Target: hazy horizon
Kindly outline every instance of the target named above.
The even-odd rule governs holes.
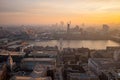
[[[120,25],[120,0],[84,0],[0,0],[0,24],[6,24],[4,25],[15,24],[13,25],[22,24],[53,24],[58,23],[61,21],[65,22],[65,23],[71,20],[74,25],[76,24],[80,25],[80,24],[84,23],[87,25],[92,25],[97,24],[99,25],[104,24],[113,25],[117,26]]]

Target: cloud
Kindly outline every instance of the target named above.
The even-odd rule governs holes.
[[[5,13],[10,12],[8,13],[13,12],[23,12],[31,8],[36,4],[33,3],[32,5],[32,2],[28,2],[27,0],[0,0],[0,13],[4,12]]]
[[[100,10],[108,12],[120,12],[120,6],[115,6],[113,7],[104,7],[100,9]]]
[[[77,12],[80,13],[86,11],[84,12],[88,11],[92,12],[93,11],[112,11],[112,10],[116,11],[120,9],[118,7],[114,7],[115,6],[120,4],[120,0],[0,0],[0,13],[19,13],[17,12],[25,13],[29,13],[29,12],[37,14],[36,13],[50,14],[48,13],[57,13],[61,12],[66,13],[73,13]],[[114,6],[112,7],[110,6]]]

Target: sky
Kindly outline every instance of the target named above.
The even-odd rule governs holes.
[[[120,24],[120,0],[0,0],[0,24],[53,24],[62,21],[66,23],[69,21],[73,22],[71,23],[74,24],[83,24],[81,23],[90,24]]]

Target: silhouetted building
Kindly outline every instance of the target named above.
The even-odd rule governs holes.
[[[37,63],[38,65],[38,63],[42,65],[50,68],[51,69],[55,69],[56,61],[54,58],[24,58],[21,62],[21,68],[25,70],[33,70],[33,68],[34,68]]]
[[[70,29],[70,23],[68,23],[67,26],[67,32],[69,35]]]
[[[120,69],[119,65],[120,67],[120,62],[118,61],[114,61],[113,59],[109,58],[90,58],[88,61],[88,65],[91,71],[93,71],[95,74],[100,75],[101,75],[102,71],[107,71],[113,69],[111,70],[115,70],[116,68],[116,70]]]
[[[107,24],[103,24],[103,29],[102,29],[104,34],[108,34],[109,30],[109,26]]]

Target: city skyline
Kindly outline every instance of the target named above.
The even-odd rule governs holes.
[[[3,24],[48,24],[55,23],[61,21],[67,22],[67,21],[71,20],[72,22],[72,24],[79,24],[84,23],[88,25],[91,24],[111,24],[120,25],[120,1],[118,0],[82,0],[62,0],[64,1],[58,0],[38,0],[9,0],[1,0],[0,3],[0,23]]]
[[[120,80],[120,22],[120,0],[0,0],[0,80],[58,80]]]

